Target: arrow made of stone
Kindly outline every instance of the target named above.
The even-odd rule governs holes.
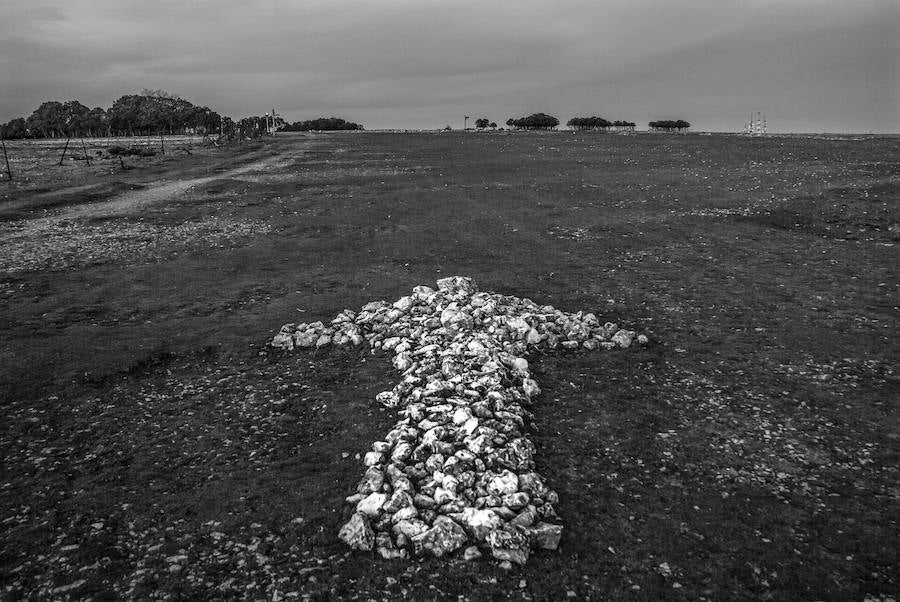
[[[377,552],[385,558],[404,558],[410,553],[442,556],[467,545],[466,558],[477,558],[485,548],[498,560],[525,564],[531,549],[557,549],[562,530],[553,507],[559,499],[534,469],[534,445],[526,436],[526,424],[532,416],[527,408],[540,389],[531,376],[525,356],[531,348],[598,349],[627,348],[635,341],[646,345],[647,338],[609,323],[601,325],[593,313],[568,313],[521,298],[478,291],[472,278],[452,277],[437,280],[437,290],[422,285],[392,304],[382,301],[367,303],[358,314],[345,309],[329,324],[284,324],[271,345],[286,349],[369,343],[371,348],[394,352],[393,365],[402,372],[402,379],[392,390],[377,394],[376,399],[387,407],[402,407],[397,425],[365,455],[366,472],[348,501],[356,510],[338,534],[351,548]]]

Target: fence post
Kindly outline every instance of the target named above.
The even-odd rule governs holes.
[[[6,148],[5,144],[5,140],[0,135],[0,143],[2,146],[3,151],[5,160],[7,173],[9,182],[12,182],[12,176]]]
[[[91,166],[90,160],[83,137],[82,136],[81,141],[85,158],[86,162],[89,167]]]
[[[70,137],[68,138],[67,138],[65,146],[62,154],[58,163],[58,166],[62,166],[63,160],[65,156],[69,143],[71,137]]]

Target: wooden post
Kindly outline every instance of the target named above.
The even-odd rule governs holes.
[[[0,143],[2,146],[3,151],[5,160],[7,173],[9,182],[12,182],[12,176],[11,171],[4,139],[0,135]]]
[[[163,134],[160,130],[161,153],[163,155],[165,155],[164,141],[163,136]]]
[[[59,161],[58,166],[62,166],[63,160],[65,156],[69,144],[70,138],[71,137],[67,138],[65,146],[62,154]]]
[[[81,141],[85,158],[86,162],[89,167],[91,166],[90,160],[86,147],[84,140],[84,138],[81,138]]]

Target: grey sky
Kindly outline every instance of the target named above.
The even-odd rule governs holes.
[[[77,99],[87,105],[108,107],[118,96],[148,88],[162,88],[235,117],[262,113],[274,107],[291,121],[333,114],[364,123],[368,128],[461,126],[463,114],[497,121],[541,111],[567,118],[590,114],[635,121],[643,128],[650,119],[683,118],[703,130],[739,130],[751,111],[763,111],[772,131],[900,131],[900,1],[891,0],[631,0],[613,3],[591,0],[480,2],[465,0],[254,0],[0,0],[0,121],[29,114],[43,100]]]

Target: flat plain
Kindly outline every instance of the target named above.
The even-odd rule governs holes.
[[[192,146],[154,158],[98,159],[55,167],[56,148],[21,143],[11,148],[15,181],[0,188],[0,597],[11,599],[245,599],[407,599],[888,600],[898,597],[900,341],[900,138],[499,132],[453,133],[288,135],[224,149]],[[388,356],[359,348],[285,352],[266,345],[283,323],[323,320],[376,299],[392,300],[449,274],[472,276],[482,289],[525,297],[568,311],[586,310],[650,337],[649,346],[609,352],[553,352],[529,358],[543,392],[532,408],[537,468],[560,494],[557,511],[566,527],[559,551],[535,553],[527,565],[505,572],[491,560],[436,559],[389,561],[346,549],[337,538],[370,444],[384,436],[397,417],[373,399],[397,381]]]

